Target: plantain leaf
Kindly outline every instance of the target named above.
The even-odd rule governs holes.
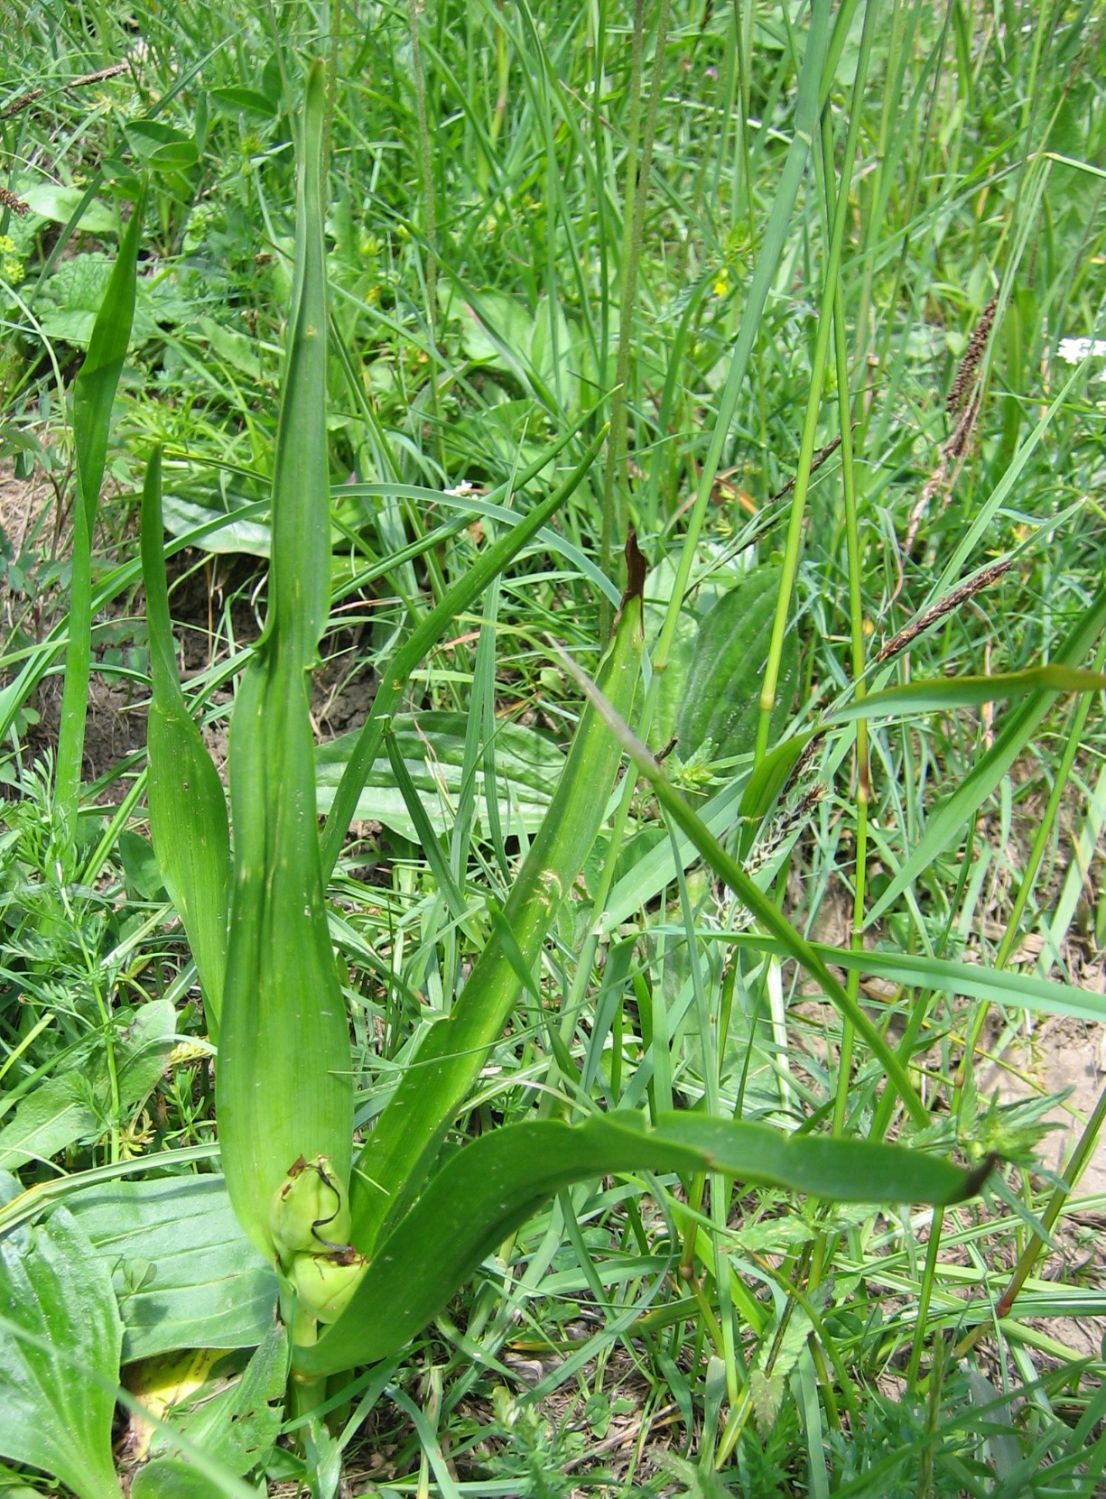
[[[4,1334],[0,1341],[0,1453],[14,1461],[33,1465],[54,1475],[84,1499],[120,1499],[121,1490],[116,1476],[110,1441],[123,1333],[109,1274],[70,1214],[61,1208],[31,1236],[17,1235],[0,1243],[0,1309]]]
[[[394,715],[388,729],[436,834],[453,829],[454,811],[464,792],[466,734],[470,716],[449,711]],[[509,831],[535,831],[549,806],[553,788],[564,763],[564,751],[548,737],[525,725],[505,723],[495,727],[495,778],[500,825]],[[377,821],[408,839],[416,839],[414,822],[387,757],[380,757],[371,768],[355,813],[358,818]],[[358,736],[345,734],[321,746],[317,755],[318,804],[321,810],[328,808]],[[472,781],[475,821],[479,826],[487,792],[483,770],[478,768]]]
[[[765,1127],[688,1113],[663,1113],[651,1130],[635,1112],[596,1115],[580,1125],[540,1120],[502,1128],[467,1145],[438,1171],[415,1206],[381,1245],[345,1314],[315,1346],[294,1350],[296,1366],[313,1374],[333,1373],[395,1353],[426,1325],[488,1254],[556,1192],[573,1183],[620,1171],[716,1172],[741,1181],[846,1202],[951,1204],[976,1193],[987,1170],[966,1171],[943,1159],[892,1145],[782,1133]]]
[[[101,1056],[89,1075],[88,1066],[61,1072],[40,1084],[16,1105],[12,1118],[0,1130],[0,1170],[14,1170],[32,1160],[46,1160],[81,1139],[94,1139],[105,1129],[104,1119],[112,1105],[112,1083]],[[171,1001],[159,1000],[139,1006],[129,1027],[118,1036],[116,1051],[116,1084],[122,1107],[135,1107],[154,1089],[168,1060],[175,1031],[175,1013]]]
[[[0,1170],[13,1171],[32,1160],[47,1160],[79,1139],[90,1136],[97,1130],[99,1121],[92,1106],[88,1087],[80,1073],[67,1072],[44,1081],[17,1104],[14,1114],[0,1131]]]
[[[272,1326],[277,1296],[276,1275],[241,1232],[221,1176],[208,1175],[107,1182],[80,1189],[68,1199],[68,1206],[110,1279],[114,1273],[124,1332],[124,1356],[129,1361],[188,1348],[241,1348],[258,1344]]]
[[[321,168],[325,86],[323,65],[315,64],[307,76],[296,234],[295,276],[276,455],[272,507],[273,548],[269,612],[263,636],[238,691],[230,735],[230,773],[235,849],[227,970],[217,1074],[217,1105],[223,1166],[232,1203],[247,1234],[267,1258],[273,1252],[268,1221],[270,1200],[289,1167],[301,1156],[327,1155],[342,1182],[348,1181],[353,1131],[352,1065],[346,1014],[329,939],[316,819],[314,750],[306,678],[315,661],[329,602],[328,467],[326,437],[326,301]],[[258,1048],[264,1051],[264,1073],[258,1070]]]
[[[230,860],[228,824],[224,788],[182,693],[177,672],[165,574],[161,511],[161,453],[158,447],[148,463],[143,495],[141,543],[153,691],[148,720],[148,801],[152,840],[165,886],[181,918],[199,972],[209,1032],[217,1042],[226,966]]]
[[[549,927],[577,877],[600,828],[621,755],[599,715],[589,707],[584,710],[550,808],[516,878],[501,918],[513,941],[496,931],[479,957],[448,1017],[429,1029],[362,1150],[351,1189],[354,1243],[369,1253],[386,1219],[394,1221],[419,1189],[446,1129],[462,1104],[517,1001],[523,982],[518,969],[532,970]],[[623,713],[631,711],[643,650],[641,593],[628,591],[613,641],[600,674],[602,682]],[[637,577],[637,546],[633,543],[631,575],[638,589],[644,573]]]
[[[729,758],[752,752],[755,747],[762,680],[768,654],[782,570],[777,566],[759,568],[748,574],[712,606],[701,621],[682,696],[677,723],[680,754],[685,761],[707,742],[713,743],[715,756]],[[796,634],[791,630],[786,639],[770,733],[774,741],[788,713],[798,666]]]

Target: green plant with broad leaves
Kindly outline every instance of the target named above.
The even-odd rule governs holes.
[[[383,669],[373,709],[350,754],[321,833],[308,690],[330,607],[326,406],[327,308],[321,182],[324,82],[321,65],[309,71],[302,122],[295,268],[272,496],[269,619],[238,686],[230,738],[230,806],[177,677],[165,580],[159,452],[149,460],[141,530],[154,692],[149,724],[149,815],[158,865],[193,949],[216,1056],[220,1176],[130,1180],[108,1171],[35,1228],[21,1227],[3,1246],[5,1348],[0,1381],[20,1416],[0,1423],[0,1447],[11,1457],[47,1469],[87,1499],[120,1493],[109,1446],[119,1359],[191,1346],[259,1346],[231,1397],[168,1434],[168,1450],[139,1472],[131,1492],[143,1495],[233,1493],[276,1430],[287,1377],[289,1408],[315,1457],[325,1451],[328,1378],[398,1356],[487,1256],[560,1189],[613,1172],[707,1173],[842,1201],[955,1203],[977,1190],[981,1174],[927,1153],[852,1138],[792,1134],[703,1113],[576,1112],[567,1099],[551,1112],[495,1130],[449,1153],[442,1145],[533,974],[545,940],[601,829],[623,751],[616,729],[632,717],[642,662],[644,564],[632,540],[627,547],[629,582],[607,651],[559,779],[502,908],[489,907],[487,939],[450,1011],[429,1028],[361,1143],[354,1147],[354,1052],[328,926],[326,887],[348,822],[390,729],[408,675],[457,613],[469,605],[566,501],[593,462],[603,435],[586,447],[569,478],[507,529]],[[121,357],[119,332],[105,355],[94,331],[84,392],[104,384],[93,454],[102,463],[107,415]],[[172,1287],[159,1283],[158,1238],[195,1241],[200,1224],[206,1234],[206,1263]],[[769,929],[836,994],[845,991],[783,918],[774,914]],[[858,1016],[910,1112],[926,1120],[908,1077],[871,1026]],[[105,304],[109,316],[133,273],[138,230],[131,224]],[[727,662],[713,635],[698,675],[728,687]],[[683,716],[703,738],[734,730],[686,707]],[[83,501],[99,482],[89,463],[81,463]],[[683,805],[647,763],[667,806]],[[222,1280],[228,1296],[211,1312],[211,1288]],[[702,850],[713,860],[722,852],[707,832]],[[279,1330],[259,1335],[277,1305]],[[68,806],[73,750],[64,757]],[[747,643],[728,662],[733,675]]]

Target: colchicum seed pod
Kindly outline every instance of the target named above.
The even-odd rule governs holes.
[[[303,1155],[293,1164],[274,1194],[270,1208],[269,1227],[280,1263],[287,1269],[297,1255],[343,1250],[348,1247],[351,1225],[347,1194],[336,1174],[329,1156],[319,1155],[309,1162]]]
[[[288,1271],[288,1277],[296,1291],[301,1308],[321,1323],[328,1324],[338,1320],[350,1302],[368,1266],[368,1259],[348,1247],[344,1250],[323,1254],[300,1253],[294,1257]]]

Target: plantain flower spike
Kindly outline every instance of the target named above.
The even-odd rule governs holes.
[[[339,1251],[348,1247],[351,1230],[351,1220],[346,1192],[335,1172],[330,1158],[321,1154],[308,1161],[303,1155],[291,1166],[274,1194],[270,1208],[269,1227],[281,1266],[287,1270],[297,1255]]]
[[[367,1258],[348,1247],[344,1250],[322,1254],[300,1253],[293,1258],[287,1274],[296,1291],[301,1308],[320,1323],[329,1324],[338,1320],[350,1302],[363,1276],[368,1263]]]

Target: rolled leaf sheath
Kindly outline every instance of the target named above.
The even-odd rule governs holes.
[[[622,752],[599,714],[589,704],[583,711],[557,790],[504,907],[503,920],[514,939],[512,952],[498,935],[492,935],[448,1018],[431,1027],[361,1153],[351,1185],[354,1244],[369,1254],[386,1222],[394,1222],[421,1190],[443,1135],[458,1112],[516,1004],[522,985],[517,963],[532,969],[561,902],[574,883],[599,831]],[[624,717],[631,711],[643,653],[641,579],[631,570],[633,592],[628,590],[598,681],[602,692]]]

